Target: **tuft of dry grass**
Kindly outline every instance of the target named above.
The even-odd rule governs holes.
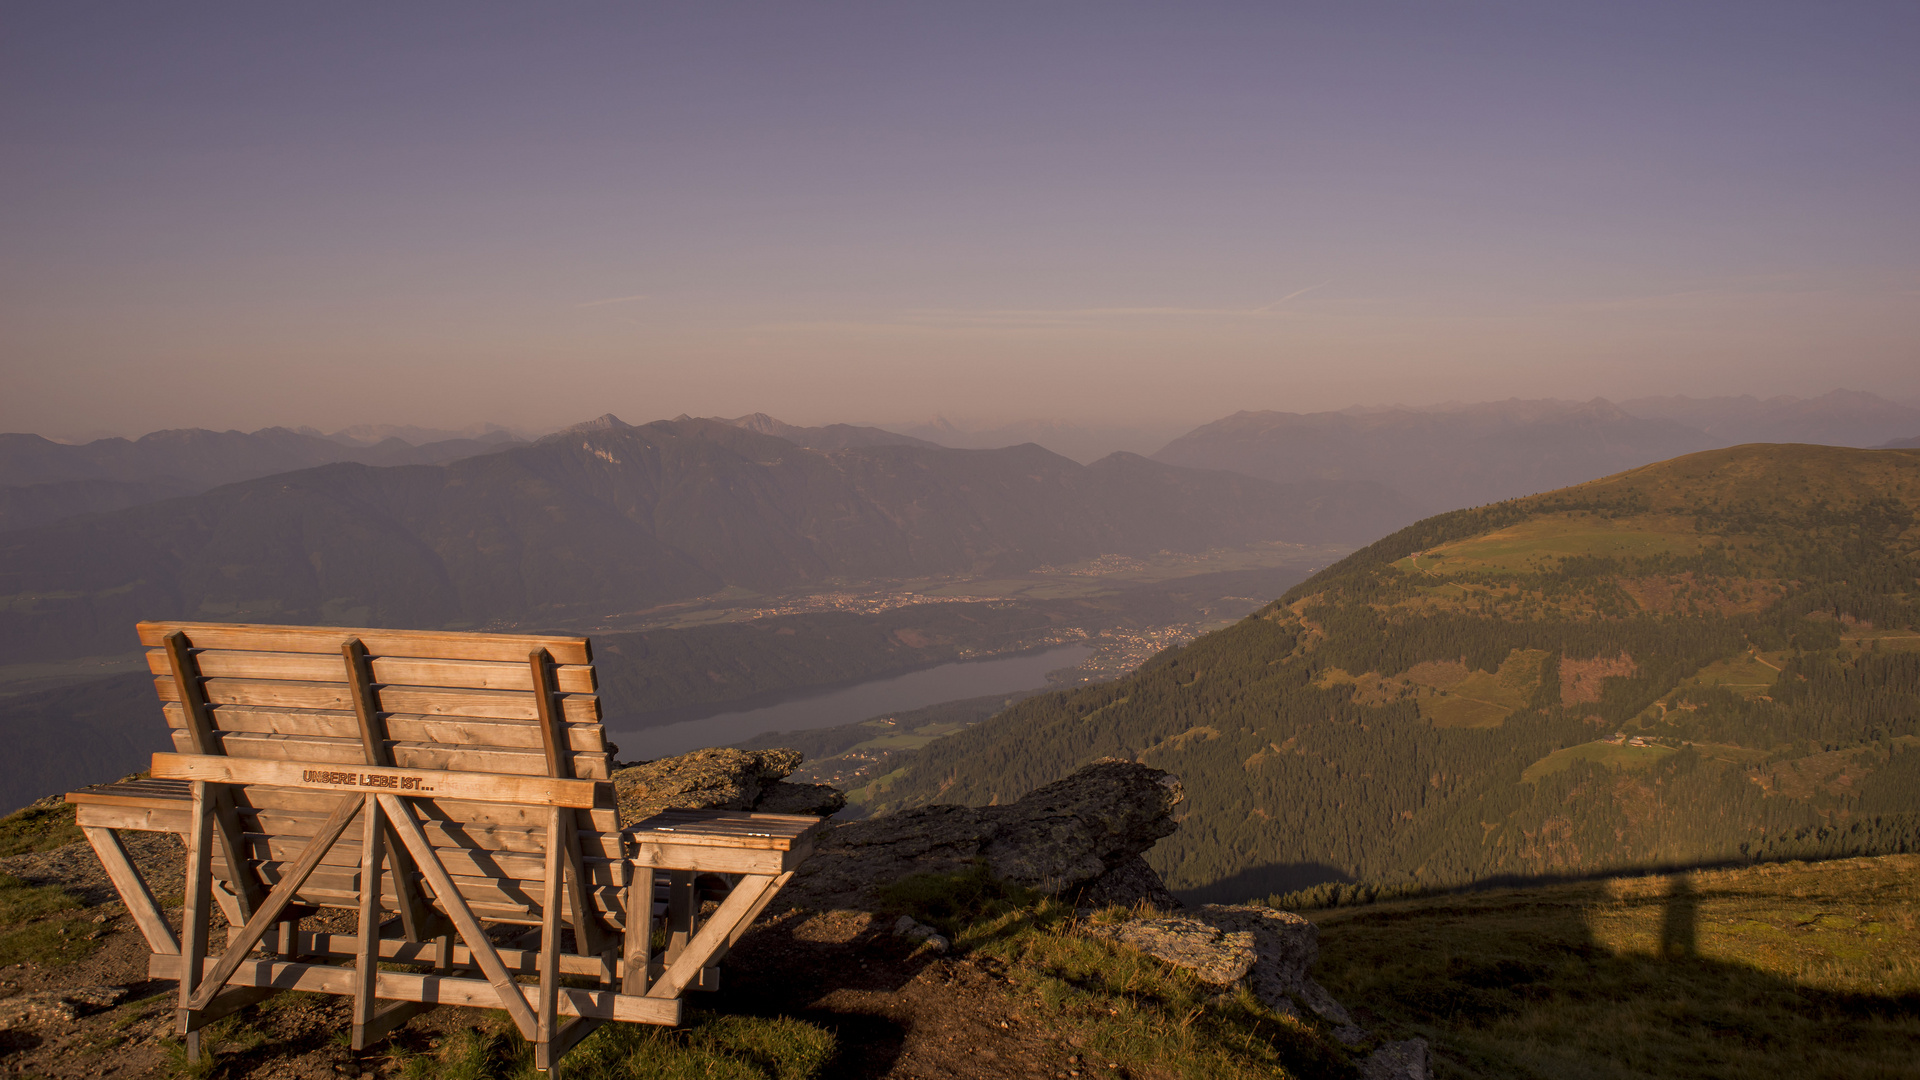
[[[1889,856],[1604,880],[1440,896],[1316,912],[1323,947],[1317,978],[1389,1035],[1422,1035],[1432,1042],[1446,1075],[1468,1078],[1548,1076],[1600,1080],[1651,1077],[1827,1077],[1843,1080],[1920,1076],[1920,856]]]
[[[1298,1077],[1341,1077],[1355,1075],[1353,1055],[1334,1041],[1326,1024],[1274,1012],[1243,987],[1227,993],[1144,954],[1075,932],[1079,920],[1071,906],[1046,900],[971,923],[959,931],[955,943],[977,957],[999,964],[1034,1022],[1058,1036],[1073,1035],[1090,1062],[1125,1061],[1149,1074],[1193,1080],[1268,1080]]]

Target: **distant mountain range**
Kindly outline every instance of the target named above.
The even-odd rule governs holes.
[[[934,449],[941,449],[945,444],[920,439],[875,427],[838,424],[815,427],[803,427],[785,423],[762,412],[735,418],[709,418],[717,422],[780,438],[809,449],[843,449],[861,447],[905,445]],[[678,420],[692,419],[683,415]]]
[[[978,427],[959,426],[942,416],[929,421],[887,425],[890,431],[899,432],[936,445],[962,449],[984,449],[1032,443],[1079,462],[1088,464],[1113,452],[1150,453],[1182,430],[1185,425],[1084,425],[1062,420],[1032,419]]]
[[[1405,501],[1374,483],[1317,481],[1277,484],[1232,473],[1186,469],[1120,453],[1085,467],[1033,445],[971,452],[907,445],[812,449],[728,423],[688,419],[632,427],[606,417],[537,442],[434,467],[340,463],[231,484],[199,494],[0,535],[0,642],[14,662],[123,652],[137,618],[181,618],[458,628],[497,620],[553,622],[632,611],[733,586],[763,592],[838,580],[1013,571],[1099,555],[1187,551],[1266,540],[1358,543],[1407,517]]]
[[[1871,393],[1837,390],[1812,399],[1789,396],[1761,399],[1749,395],[1705,398],[1673,397],[1644,397],[1620,402],[1621,409],[1634,417],[1669,420],[1697,428],[1709,436],[1717,447],[1757,442],[1800,443],[1873,448],[1890,439],[1920,432],[1920,409],[1887,400]]]
[[[202,491],[223,484],[346,460],[369,465],[438,464],[518,445],[511,433],[496,429],[475,438],[457,438],[415,445],[390,435],[369,445],[307,431],[273,427],[250,433],[184,429],[154,432],[136,440],[109,438],[78,445],[60,444],[32,434],[0,433],[0,531],[34,527],[77,514],[105,512]]]
[[[1920,429],[1920,410],[1862,393],[1837,391],[1817,398],[1645,398],[1616,405],[1601,398],[1586,402],[1516,400],[1422,408],[1371,408],[1319,413],[1241,412],[1203,426],[1172,441],[1152,457],[1169,464],[1234,471],[1279,482],[1327,479],[1371,481],[1389,486],[1427,513],[1480,505],[1573,484],[1691,452],[1749,442],[1803,442],[1866,447]]]

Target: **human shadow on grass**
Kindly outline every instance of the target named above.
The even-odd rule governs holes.
[[[1530,890],[1489,890],[1309,914],[1322,926],[1318,979],[1383,1035],[1428,1037],[1447,1075],[1465,1078],[1572,1076],[1599,1078],[1800,1076],[1909,1078],[1920,1055],[1920,994],[1853,993],[1819,988],[1727,956],[1753,955],[1782,933],[1739,907],[1767,900],[1707,888],[1686,873],[1670,876],[1665,886],[1614,894],[1600,882],[1565,883]],[[1855,950],[1878,933],[1865,925],[1823,927],[1841,950]],[[1600,939],[1595,919],[1607,920],[1614,943]],[[1703,920],[1715,928],[1703,942]]]
[[[835,1032],[838,1043],[836,1057],[822,1075],[851,1080],[883,1076],[891,1070],[903,1051],[911,1025],[848,1003],[842,992],[899,994],[937,957],[932,951],[888,933],[882,919],[853,919],[840,932],[809,925],[805,915],[792,913],[763,920],[721,964],[721,988],[715,993],[689,995],[688,1005],[747,1015],[791,1017]]]

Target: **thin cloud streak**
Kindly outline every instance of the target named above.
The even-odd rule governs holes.
[[[1251,308],[1230,308],[1163,306],[1107,307],[1059,309],[989,309],[973,311],[950,309],[911,309],[902,313],[903,321],[922,324],[929,322],[998,323],[1018,323],[1060,325],[1100,318],[1153,317],[1255,317],[1274,313],[1282,304],[1329,284],[1324,282],[1288,294],[1271,303]]]
[[[601,299],[584,302],[573,305],[577,308],[587,308],[631,302],[650,298],[651,294],[635,294],[633,295]]]
[[[1255,310],[1263,312],[1272,310],[1294,299],[1324,287],[1330,282],[1323,282],[1290,293],[1271,303]]]

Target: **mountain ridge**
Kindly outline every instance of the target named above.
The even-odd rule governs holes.
[[[237,483],[197,495],[0,535],[0,593],[13,599],[0,616],[0,637],[21,659],[117,653],[137,618],[197,617],[217,620],[462,627],[504,620],[545,622],[633,610],[734,586],[760,592],[845,578],[897,578],[1029,568],[1112,552],[1194,551],[1261,540],[1362,540],[1406,512],[1394,495],[1366,484],[1275,485],[1230,473],[1185,470],[1125,454],[1085,467],[1034,446],[968,452],[898,445],[818,451],[718,421],[687,420],[556,433],[534,444],[436,466],[374,467],[344,462]]]

